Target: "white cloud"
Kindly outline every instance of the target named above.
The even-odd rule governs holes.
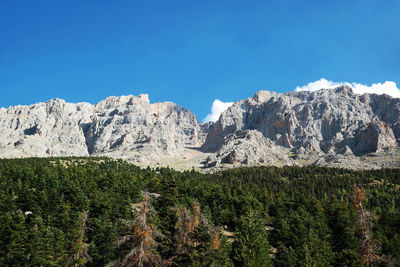
[[[331,81],[321,78],[319,81],[311,82],[306,85],[296,88],[295,91],[315,91],[321,89],[328,89],[335,88],[341,85],[347,85],[352,87],[354,92],[358,94],[370,93],[379,94],[385,94],[389,95],[393,97],[400,98],[400,90],[397,86],[395,82],[391,81],[386,81],[383,83],[375,83],[370,86],[365,85],[358,83],[352,82],[354,83],[344,82],[335,82]]]
[[[203,121],[204,122],[210,122],[208,121],[216,122],[219,118],[221,113],[233,105],[233,102],[223,102],[217,99],[215,100],[214,101],[212,105],[211,112],[211,113],[206,116]]]

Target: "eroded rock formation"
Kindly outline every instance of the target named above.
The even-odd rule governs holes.
[[[166,158],[188,163],[187,167],[194,166],[212,167],[262,164],[267,165],[306,165],[311,164],[355,168],[386,167],[400,167],[399,147],[400,139],[400,99],[384,95],[367,94],[363,95],[354,94],[349,86],[342,86],[335,89],[324,89],[313,92],[291,92],[282,94],[260,90],[253,97],[235,102],[229,109],[222,113],[218,121],[214,123],[199,123],[195,115],[188,110],[170,102],[151,104],[147,95],[110,97],[94,105],[87,103],[72,104],[59,99],[52,100],[27,106],[16,106],[0,110],[0,157],[53,156],[77,156],[102,155],[126,159],[152,165],[156,162],[160,164]]]

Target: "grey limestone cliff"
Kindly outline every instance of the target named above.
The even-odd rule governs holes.
[[[107,156],[127,159],[141,164],[182,165],[186,168],[197,167],[221,168],[244,165],[324,165],[341,167],[358,168],[400,167],[399,147],[400,139],[400,99],[384,95],[367,94],[363,95],[354,94],[349,86],[342,86],[335,89],[324,89],[313,92],[299,92],[279,93],[259,91],[253,97],[235,102],[229,109],[222,113],[218,121],[214,123],[199,123],[195,115],[188,110],[170,102],[151,104],[147,95],[110,97],[94,105],[87,103],[67,103],[63,100],[56,99],[27,106],[17,106],[0,109],[0,157],[59,156]]]
[[[213,166],[226,162],[249,163],[260,163],[269,162],[276,165],[300,164],[304,163],[313,164],[327,160],[332,162],[343,161],[343,165],[355,164],[361,166],[360,157],[369,153],[382,153],[387,151],[396,152],[400,141],[400,99],[384,95],[377,95],[371,94],[355,95],[349,86],[342,86],[335,89],[325,89],[312,92],[293,92],[281,94],[265,91],[259,91],[254,97],[237,102],[226,111],[222,113],[219,119],[211,128],[202,149],[213,154],[208,158],[206,164]],[[244,142],[250,139],[256,140],[253,142]],[[349,159],[347,163],[343,158]]]
[[[138,161],[152,160],[168,156],[178,156],[185,147],[199,147],[203,142],[205,137],[194,114],[188,110],[170,102],[150,104],[149,100],[147,95],[110,97],[94,105],[87,103],[72,104],[59,99],[54,99],[49,101],[28,106],[16,106],[0,110],[0,156],[5,157],[55,156],[74,156],[105,155],[119,157],[129,157]]]

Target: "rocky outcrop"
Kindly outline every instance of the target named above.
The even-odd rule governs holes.
[[[400,117],[400,99],[395,99],[388,96],[374,95],[355,95],[349,86],[342,86],[335,89],[321,90],[313,92],[293,92],[281,94],[265,91],[257,92],[254,97],[237,102],[220,116],[219,120],[212,126],[203,146],[203,150],[213,154],[206,163],[212,166],[226,163],[224,152],[234,149],[234,155],[240,155],[240,161],[255,164],[264,162],[268,159],[276,159],[275,165],[300,164],[305,161],[321,160],[321,156],[331,160],[337,156],[360,156],[373,152],[381,152],[397,148],[400,137],[399,125]],[[259,152],[251,154],[249,146],[232,145],[232,137],[247,131],[261,133],[251,144],[251,147],[257,147]]]
[[[384,95],[367,94],[363,95],[354,94],[349,86],[342,86],[335,89],[321,90],[313,92],[301,92],[277,93],[259,90],[253,97],[235,102],[229,109],[222,113],[218,121],[214,123],[199,123],[195,115],[188,110],[170,102],[151,104],[147,95],[110,97],[94,105],[87,103],[72,104],[59,99],[52,100],[27,106],[18,106],[0,109],[0,157],[57,156],[107,156],[126,159],[145,165],[168,165],[176,168],[179,164],[189,167],[221,168],[244,165],[322,165],[355,168],[400,167],[400,99]]]
[[[87,156],[88,154],[84,132],[82,126],[91,122],[91,116],[94,111],[94,107],[87,103],[71,104],[59,99],[54,99],[44,103],[39,103],[28,106],[17,106],[0,110],[0,145],[2,157],[41,156]]]
[[[149,99],[147,95],[139,95],[138,97],[130,96],[114,97],[110,97],[102,101],[95,106],[95,113],[92,117],[92,122],[88,127],[86,133],[88,152],[94,155],[100,155],[109,153],[113,156],[123,156],[128,154],[136,160],[141,161],[160,159],[165,156],[178,156],[184,148],[188,148],[199,147],[204,141],[204,135],[195,115],[190,111],[170,102],[150,104]]]
[[[360,132],[356,137],[354,150],[355,154],[360,154],[360,155],[372,152],[378,152],[395,147],[396,147],[396,139],[391,128],[385,122],[377,121],[372,121],[362,130]]]
[[[53,156],[73,156],[106,155],[121,157],[127,154],[133,159],[140,161],[161,158],[167,156],[178,156],[181,151],[187,147],[199,147],[204,141],[205,135],[194,114],[188,110],[170,102],[150,104],[149,100],[147,95],[110,97],[94,105],[87,103],[71,104],[59,99],[54,99],[44,103],[40,103],[28,106],[17,106],[0,110],[0,144],[2,157]]]
[[[247,130],[245,131],[238,131],[226,137],[224,144],[216,153],[209,155],[204,163],[206,167],[214,167],[221,164],[227,164],[235,166],[241,165],[245,165],[250,163],[254,163],[262,165],[273,165],[277,166],[288,165],[292,165],[295,163],[285,155],[287,155],[291,153],[289,149],[281,146],[275,146],[272,141],[263,137],[261,132],[254,130]]]

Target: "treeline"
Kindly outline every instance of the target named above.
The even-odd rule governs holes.
[[[212,174],[204,174],[194,171],[178,172],[168,168],[142,169],[126,162],[100,158],[52,158],[44,159],[0,159],[0,266],[237,266],[400,266],[400,170],[394,169],[355,171],[340,169],[316,167],[257,167],[233,169]]]

